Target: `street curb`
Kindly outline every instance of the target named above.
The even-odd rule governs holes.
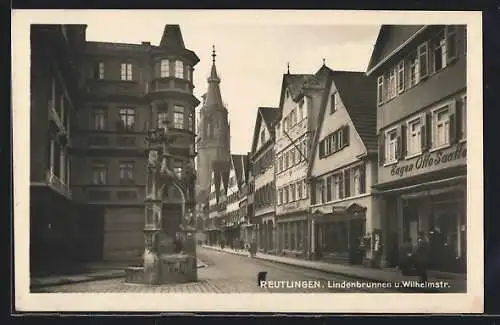
[[[67,278],[59,280],[55,282],[48,283],[44,283],[30,284],[31,289],[47,287],[53,286],[57,286],[71,284],[89,282],[97,280],[103,280],[120,278],[125,277],[125,273],[123,271],[123,274],[113,274],[94,276],[89,276],[85,278],[76,280],[74,280]]]
[[[360,280],[378,282],[385,282],[384,280],[356,275],[354,275],[344,272],[335,271],[327,270],[317,267],[305,265],[298,265],[293,263],[282,261],[268,259],[261,257],[259,257],[257,252],[257,255],[252,258],[254,258],[265,261],[302,268],[318,271],[330,274],[339,275],[351,278],[356,280]],[[399,291],[406,293],[454,293],[452,292],[442,292],[437,289],[427,289],[413,288],[394,288]],[[241,256],[246,256],[235,252],[229,252],[218,249],[205,246],[201,246],[204,248],[210,249],[221,252]]]

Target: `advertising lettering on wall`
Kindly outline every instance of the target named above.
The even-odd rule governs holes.
[[[446,150],[446,149],[428,153],[425,153],[415,160],[406,164],[396,164],[392,166],[390,172],[391,176],[397,176],[402,177],[406,175],[404,174],[410,173],[414,170],[420,170],[432,167],[433,166],[444,165],[450,162],[466,158],[467,152],[465,143],[459,143],[455,148]]]

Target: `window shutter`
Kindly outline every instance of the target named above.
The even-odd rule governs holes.
[[[458,138],[458,132],[459,128],[457,128],[457,124],[456,113],[457,109],[456,108],[457,101],[455,101],[450,105],[449,112],[449,120],[450,118],[449,124],[449,129],[450,135],[449,133],[450,144],[453,144],[457,142]]]
[[[360,190],[360,194],[364,194],[366,190],[366,180],[365,175],[366,173],[365,168],[366,170],[365,163],[363,163],[359,168],[359,174]]]
[[[401,145],[402,141],[401,136],[401,129],[398,129],[396,132],[397,136],[396,137],[396,149],[395,156],[396,160],[402,159],[401,158],[402,147]]]
[[[457,140],[464,138],[464,134],[466,133],[466,130],[463,130],[462,126],[462,122],[464,111],[464,98],[460,98],[462,99],[456,101],[457,105],[455,113],[456,127],[456,134]]]
[[[401,127],[400,148],[401,146],[400,155],[399,159],[403,159],[406,157],[407,153],[407,128],[406,124],[402,124]]]
[[[347,125],[343,127],[343,147],[345,147],[349,145],[349,125]]]
[[[432,146],[432,115],[431,113],[427,113],[425,117],[425,142],[425,150],[429,150]]]
[[[348,169],[347,168],[344,172],[344,185],[345,189],[344,193],[344,197],[349,197],[350,195],[350,170]]]
[[[383,132],[382,132],[379,134],[378,155],[379,166],[381,166],[384,164],[385,158],[385,136]]]

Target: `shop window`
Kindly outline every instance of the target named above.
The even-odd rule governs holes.
[[[421,153],[422,149],[422,137],[421,133],[422,127],[422,121],[421,116],[417,118],[412,120],[408,122],[407,131],[407,137],[408,141],[407,146],[408,155],[415,155]]]
[[[397,132],[395,129],[391,130],[386,133],[385,154],[385,159],[386,163],[391,163],[396,161],[397,141]]]

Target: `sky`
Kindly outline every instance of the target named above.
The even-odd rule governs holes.
[[[235,154],[247,153],[251,147],[254,127],[258,106],[278,107],[282,77],[290,63],[290,73],[314,73],[322,66],[324,58],[327,66],[334,70],[365,71],[379,30],[380,25],[369,25],[267,24],[259,24],[247,22],[239,24],[195,23],[180,23],[185,46],[196,53],[200,59],[193,74],[195,96],[200,100],[207,88],[207,81],[212,61],[212,45],[215,45],[217,70],[221,79],[221,89],[222,97],[228,108],[231,128],[231,152]],[[87,25],[87,40],[139,44],[143,41],[150,41],[154,46],[159,44],[166,21],[150,20],[126,29],[122,24],[111,24],[105,20],[94,20]],[[197,114],[201,105],[197,109]]]

